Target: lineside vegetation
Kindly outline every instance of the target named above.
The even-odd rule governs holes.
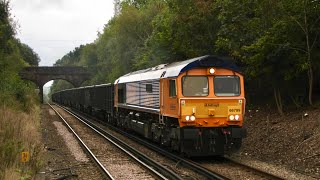
[[[106,24],[104,29],[93,43],[81,46],[70,52],[56,62],[56,66],[67,65],[80,65],[89,67],[95,77],[85,85],[113,82],[118,77],[134,70],[143,69],[160,64],[173,62],[209,54],[233,56],[242,67],[246,77],[247,101],[249,105],[261,105],[267,108],[278,110],[281,115],[288,109],[319,105],[320,75],[320,0],[288,0],[272,1],[268,0],[256,1],[246,0],[237,2],[230,0],[156,0],[149,1],[141,0],[122,0],[120,13],[115,16]],[[52,91],[71,87],[64,82],[55,82]]]
[[[33,65],[33,66],[37,66],[40,60],[38,55],[28,46],[20,42],[15,36],[16,29],[15,24],[11,18],[9,4],[8,0],[0,0],[0,85],[0,168],[0,179],[32,179],[41,166],[41,147],[39,126],[40,118],[40,110],[36,92],[35,91],[36,86],[31,83],[27,83],[20,79],[18,73],[22,67]],[[24,151],[29,152],[30,156],[30,161],[26,163],[21,163],[21,153]]]

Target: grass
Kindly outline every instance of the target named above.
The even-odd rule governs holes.
[[[28,113],[19,111],[3,106],[0,109],[0,175],[0,179],[32,179],[35,175],[37,171],[41,168],[41,156],[43,147],[41,143],[40,122],[40,109],[38,106],[34,106]],[[30,161],[25,163],[21,163],[21,153],[24,151],[28,151],[30,154]]]

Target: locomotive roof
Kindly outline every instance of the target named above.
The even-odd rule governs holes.
[[[88,88],[97,87],[109,86],[112,84],[110,83],[106,83],[108,84],[102,84],[94,85],[86,86],[72,88],[66,89],[64,89],[56,92],[54,93],[67,91],[71,90],[84,89]]]
[[[205,67],[219,67],[229,69],[236,72],[241,73],[241,72],[238,66],[234,63],[233,59],[227,57],[208,55],[204,56],[198,57],[195,58],[183,61],[171,63],[172,64],[162,64],[155,67],[137,71],[129,73],[125,75],[118,78],[115,82],[115,84],[122,83],[138,81],[153,80],[163,78],[173,77],[177,77],[179,74],[194,68]]]

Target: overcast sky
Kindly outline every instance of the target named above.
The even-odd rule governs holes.
[[[98,31],[102,32],[104,25],[113,17],[113,0],[10,0],[11,12],[15,20],[19,23],[19,28],[17,36],[22,42],[30,46],[41,58],[40,66],[51,66],[64,55],[80,45],[93,42],[97,37],[97,33]]]

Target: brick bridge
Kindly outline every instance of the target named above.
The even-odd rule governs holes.
[[[27,67],[22,69],[19,74],[22,79],[33,81],[39,88],[40,92],[40,98],[42,103],[43,101],[43,88],[44,84],[45,84],[51,80],[62,79],[67,81],[74,85],[75,87],[79,87],[84,81],[89,79],[90,78],[90,74],[86,68],[82,67],[78,67],[74,66],[75,67],[61,66],[56,66],[52,67]]]

